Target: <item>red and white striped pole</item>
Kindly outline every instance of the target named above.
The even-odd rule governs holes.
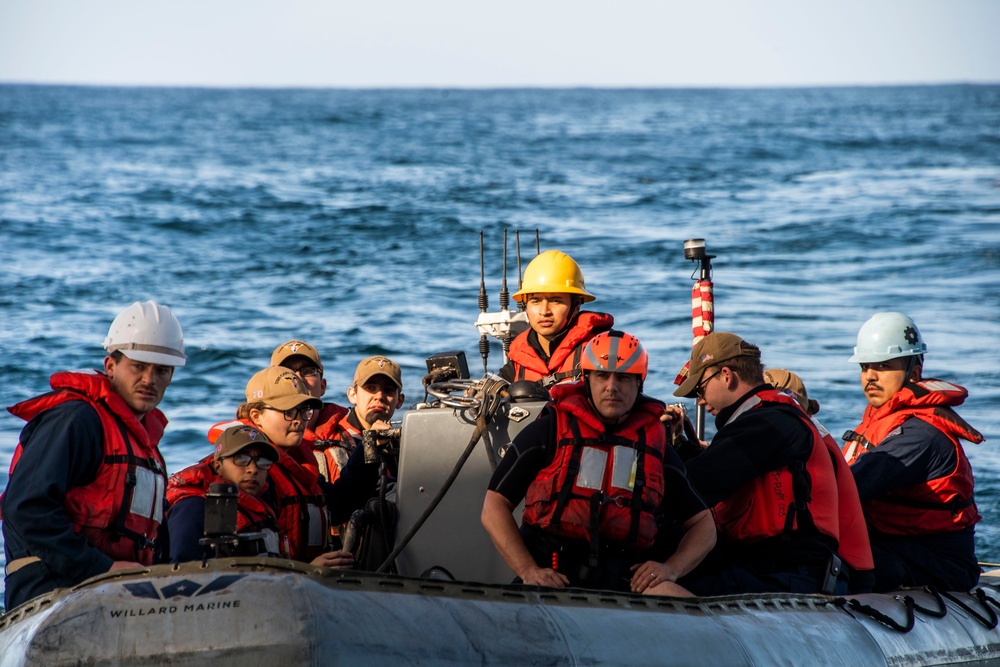
[[[696,280],[692,292],[692,327],[693,339],[692,346],[696,345],[703,337],[714,330],[714,287],[711,279],[712,275],[711,260],[717,256],[707,254],[704,239],[689,239],[684,242],[684,255],[686,259],[700,262],[699,276]],[[695,412],[696,416],[695,428],[699,439],[704,439],[705,421],[705,409],[704,405],[698,405]],[[680,385],[687,376],[688,364],[684,366],[675,383]]]

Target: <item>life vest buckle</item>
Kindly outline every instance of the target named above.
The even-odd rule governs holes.
[[[604,495],[602,499],[602,504],[615,504],[618,508],[622,508],[626,506],[626,502],[624,497],[620,495],[614,497],[610,496]]]

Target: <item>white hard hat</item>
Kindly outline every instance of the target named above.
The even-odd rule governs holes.
[[[104,348],[109,352],[120,351],[127,357],[136,361],[153,364],[173,366],[185,366],[186,360],[183,344],[183,334],[180,324],[169,308],[152,301],[134,303],[120,313],[112,322],[108,335],[104,341]]]
[[[923,355],[927,348],[914,321],[903,313],[895,312],[878,312],[866,321],[859,331],[854,355],[848,359],[849,362],[864,363],[876,363],[896,358]]]

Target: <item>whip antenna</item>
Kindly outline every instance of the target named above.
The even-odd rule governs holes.
[[[535,233],[536,249],[536,256],[541,253],[540,252],[540,242],[539,231],[536,227]]]
[[[501,311],[502,310],[507,312],[510,300],[507,282],[507,230],[505,227],[503,237],[503,273],[502,284],[499,298]],[[505,359],[509,351],[510,345],[513,337],[509,328],[504,335],[503,341],[502,341]]]
[[[505,227],[503,236],[504,240],[503,245],[503,271],[502,284],[499,298],[500,300],[500,308],[507,311],[509,304],[509,292],[507,282],[507,230]]]
[[[511,297],[507,282],[507,229],[504,233],[503,266],[503,279],[500,294],[500,309],[493,313],[488,312],[488,298],[486,294],[484,260],[483,232],[480,232],[480,263],[481,279],[479,299],[480,313],[475,325],[480,332],[480,351],[484,365],[484,373],[488,374],[489,336],[494,338],[502,343],[503,357],[503,364],[507,363],[510,346],[515,337],[529,328],[526,313],[522,310],[512,312],[509,307]]]
[[[521,257],[519,239],[519,230],[515,230],[515,238],[517,261],[518,283],[518,291],[521,291],[523,284],[522,280]],[[518,311],[525,311],[525,304],[523,300],[518,302]]]
[[[484,261],[483,231],[481,229],[479,238],[480,244],[480,259],[481,281],[478,301],[481,313],[486,313],[488,309],[488,296],[486,292],[485,280]],[[479,344],[479,348],[480,354],[483,360],[484,374],[488,371],[488,366],[489,344],[486,333],[481,333]]]

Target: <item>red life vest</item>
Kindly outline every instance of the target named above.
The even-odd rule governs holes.
[[[587,342],[596,335],[611,328],[615,319],[609,314],[581,311],[569,325],[567,333],[551,353],[548,362],[543,361],[538,353],[528,342],[530,330],[522,332],[511,343],[508,354],[509,360],[513,363],[515,371],[515,380],[541,381],[545,387],[564,381],[578,379],[580,375],[578,368],[583,350]]]
[[[844,456],[850,464],[880,444],[908,419],[917,418],[938,429],[951,441],[955,448],[956,464],[953,470],[945,476],[891,492],[865,502],[864,507],[870,529],[883,533],[899,535],[924,535],[958,531],[979,522],[980,518],[974,499],[974,479],[971,465],[960,443],[960,438],[979,444],[985,439],[951,408],[962,403],[969,393],[963,388],[941,380],[929,379],[905,385],[884,404],[878,408],[868,405],[861,424],[845,434]]]
[[[337,480],[361,436],[361,432],[349,422],[350,409],[334,404],[324,404],[316,428],[307,430],[303,438],[302,445],[310,450],[315,460],[315,471],[331,483]]]
[[[811,421],[823,439],[835,468],[839,514],[839,531],[840,535],[838,553],[855,571],[874,570],[874,565],[867,526],[853,475],[842,455],[835,439],[815,417],[811,417]]]
[[[13,414],[27,421],[43,412],[67,401],[82,400],[93,406],[99,415],[103,434],[104,459],[90,485],[68,489],[64,501],[64,511],[77,532],[83,534],[91,545],[115,560],[140,562],[145,565],[153,564],[155,540],[162,518],[166,476],[165,463],[157,447],[167,423],[166,417],[156,408],[146,414],[140,422],[121,397],[112,388],[107,376],[97,371],[54,373],[50,379],[51,392],[28,400],[7,409]],[[13,476],[23,445],[18,444],[10,468]]]
[[[603,540],[640,549],[651,547],[656,530],[653,514],[663,498],[664,488],[663,458],[667,445],[666,430],[659,418],[663,410],[662,404],[652,401],[641,403],[634,408],[624,423],[618,424],[612,434],[591,407],[583,382],[558,385],[551,389],[557,424],[557,440],[554,460],[538,474],[526,493],[523,522],[561,536],[593,542]],[[599,536],[594,536],[595,526]]]
[[[750,544],[762,539],[796,531],[811,524],[821,533],[840,542],[840,515],[838,505],[838,482],[827,445],[818,431],[793,398],[778,390],[770,389],[756,393],[744,402],[731,418],[730,422],[747,412],[768,405],[780,404],[794,407],[796,413],[809,428],[813,438],[811,453],[806,461],[770,471],[751,480],[713,508],[717,526],[733,544]]]
[[[226,480],[216,474],[212,466],[213,457],[209,456],[198,463],[170,476],[168,480],[166,496],[169,508],[182,500],[189,498],[205,498],[213,483],[227,483]],[[277,534],[277,519],[272,509],[259,498],[238,489],[237,533],[247,533],[271,531]],[[279,556],[290,558],[289,541],[278,534]]]
[[[327,551],[329,530],[325,508],[325,497],[320,487],[318,474],[303,467],[297,459],[302,456],[301,449],[277,447],[281,457],[269,470],[269,483],[274,490],[278,506],[271,508],[275,511],[280,535],[289,540],[291,558],[307,562]],[[212,443],[227,427],[238,424],[253,424],[248,420],[235,420],[217,424],[210,429],[208,437]]]

